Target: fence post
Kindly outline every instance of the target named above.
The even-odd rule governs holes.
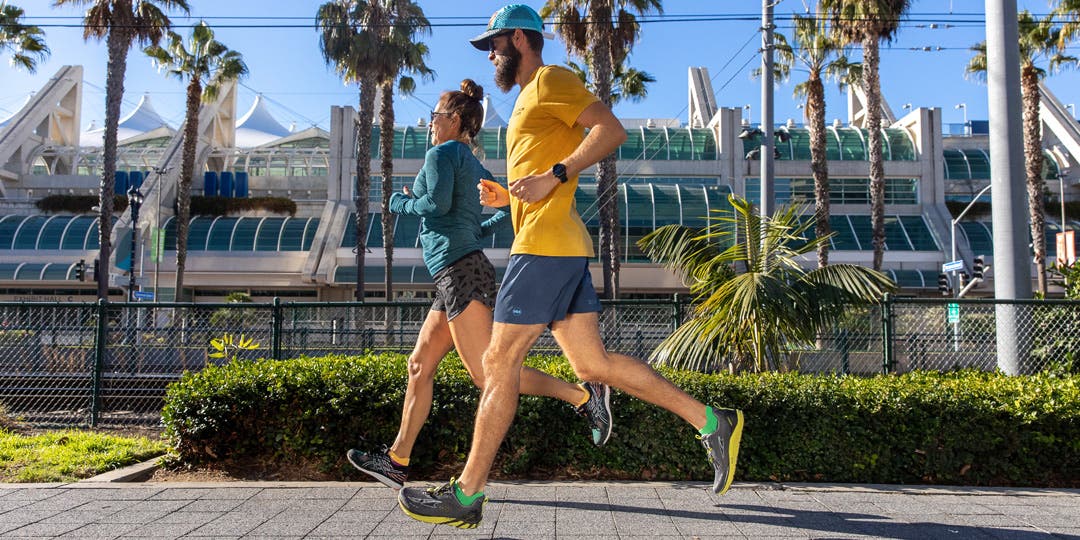
[[[837,335],[837,347],[841,355],[841,372],[847,375],[850,371],[850,353],[849,332],[847,328],[841,328]]]
[[[672,318],[672,332],[678,329],[681,324],[681,305],[682,297],[679,293],[675,293],[673,297],[674,301],[673,305]]]
[[[274,360],[282,360],[282,343],[283,309],[279,297],[274,297],[273,301],[272,318],[272,355]]]
[[[883,341],[882,345],[883,355],[883,373],[886,374],[890,373],[893,367],[893,319],[892,306],[893,298],[890,293],[886,293],[882,307],[881,315],[882,319],[882,337]]]
[[[95,348],[93,368],[91,375],[92,379],[92,385],[90,409],[90,424],[92,428],[97,426],[101,405],[101,397],[102,373],[106,351],[107,326],[108,322],[107,309],[107,299],[101,298],[97,304],[97,321],[95,339]]]

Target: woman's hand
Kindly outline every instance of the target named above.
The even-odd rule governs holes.
[[[477,186],[481,205],[489,207],[498,208],[504,207],[510,204],[510,196],[508,190],[493,180],[481,178]]]
[[[407,186],[402,186],[402,192],[407,196],[411,198],[412,198],[412,193],[409,187]]]

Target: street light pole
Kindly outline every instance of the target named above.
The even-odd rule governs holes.
[[[966,103],[959,103],[953,108],[963,111],[963,125],[964,135],[969,135],[967,114],[967,110]]]
[[[138,216],[139,210],[143,202],[143,195],[133,184],[127,193],[131,217],[132,236],[131,237],[131,253],[130,258],[128,301],[135,301],[134,295],[136,284],[136,275],[135,271],[138,227]]]
[[[952,219],[950,231],[951,239],[951,260],[956,260],[957,254],[957,247],[955,233],[955,229],[957,224],[978,200],[981,196],[991,189],[992,184],[989,184],[981,190],[956,218]],[[955,271],[953,273],[955,276]]]

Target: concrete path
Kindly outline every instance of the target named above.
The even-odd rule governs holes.
[[[82,482],[71,484],[0,484],[0,537],[7,538],[451,538],[519,538],[533,540],[561,538],[852,538],[949,539],[988,538],[1026,539],[1063,538],[1080,539],[1080,490],[1004,489],[801,484],[737,484],[723,497],[714,496],[703,483],[540,482],[494,483],[486,490],[490,498],[480,528],[471,531],[421,523],[408,518],[397,507],[394,491],[373,483],[116,483]]]

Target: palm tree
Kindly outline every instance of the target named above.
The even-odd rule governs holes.
[[[663,14],[661,0],[547,0],[540,13],[544,18],[555,15],[556,29],[563,39],[569,54],[585,59],[590,71],[594,94],[610,108],[615,67],[624,64],[640,34],[637,15],[644,15],[652,11]],[[598,162],[596,175],[598,204],[600,210],[599,253],[603,270],[604,296],[611,299],[618,296],[618,275],[620,262],[618,209],[616,204],[617,184],[616,158],[613,154]]]
[[[866,95],[865,115],[870,172],[870,187],[872,234],[874,250],[873,257],[873,269],[881,270],[885,245],[884,212],[885,187],[882,155],[881,94],[879,72],[879,42],[892,40],[898,31],[901,18],[910,7],[911,0],[820,0],[820,10],[830,17],[832,29],[843,43],[861,43],[863,55],[863,89]]]
[[[1018,14],[1020,74],[1023,116],[1023,133],[1025,160],[1025,171],[1029,207],[1030,231],[1036,268],[1038,292],[1045,296],[1047,288],[1044,201],[1045,181],[1043,177],[1044,156],[1042,150],[1041,124],[1039,112],[1041,98],[1038,83],[1049,73],[1038,64],[1044,60],[1052,73],[1068,67],[1076,67],[1078,59],[1061,53],[1058,44],[1062,41],[1061,27],[1055,26],[1053,14],[1038,20],[1029,11],[1025,10]],[[985,40],[971,48],[976,52],[967,65],[966,73],[982,78],[986,76],[987,64],[986,45]]]
[[[204,21],[200,21],[192,30],[190,41],[186,48],[182,36],[170,31],[168,47],[153,45],[143,50],[159,67],[170,75],[187,82],[181,171],[177,197],[177,218],[176,237],[177,255],[175,282],[175,295],[178,300],[182,295],[186,262],[191,192],[198,139],[199,118],[201,103],[215,100],[222,86],[229,81],[236,80],[248,71],[239,53],[230,49],[214,38],[214,32]]]
[[[683,369],[711,371],[727,365],[733,369],[767,370],[779,367],[790,349],[812,345],[819,331],[838,321],[851,306],[877,303],[896,285],[882,273],[859,265],[835,264],[808,271],[801,269],[799,260],[815,250],[820,242],[828,242],[828,236],[806,241],[806,232],[815,224],[801,218],[803,208],[798,205],[779,208],[770,218],[761,218],[750,203],[731,194],[728,199],[735,212],[713,213],[706,228],[696,230],[680,225],[666,225],[645,236],[637,243],[652,260],[679,272],[689,281],[696,303],[692,317],[661,343],[651,356],[653,361]]]
[[[825,19],[820,17],[805,17],[794,14],[794,41],[790,44],[782,34],[776,34],[778,81],[787,79],[793,66],[796,62],[807,71],[807,79],[794,87],[794,96],[804,98],[804,107],[810,139],[811,169],[814,180],[816,237],[830,236],[830,198],[826,144],[824,80],[831,79],[837,81],[841,90],[861,77],[861,64],[849,62],[840,43],[831,36]],[[829,242],[818,243],[817,258],[819,267],[828,266]]]
[[[108,56],[106,84],[105,128],[102,155],[102,175],[99,192],[99,223],[100,249],[98,261],[98,298],[108,298],[108,268],[111,251],[112,216],[117,153],[117,137],[121,103],[123,97],[127,55],[133,42],[142,45],[157,44],[169,29],[171,22],[163,10],[180,10],[187,14],[189,10],[186,0],[54,0],[54,6],[75,5],[80,6],[89,5],[83,20],[84,40],[94,39],[106,41]]]
[[[388,24],[378,45],[383,51],[378,56],[381,62],[375,66],[381,99],[380,110],[380,151],[382,180],[381,217],[385,258],[385,292],[387,300],[393,300],[393,246],[395,215],[389,211],[389,203],[393,188],[394,113],[393,100],[395,81],[403,71],[431,78],[434,73],[424,62],[429,50],[424,43],[413,41],[419,33],[430,33],[430,25],[421,8],[411,0],[384,0],[388,18]],[[415,82],[410,76],[403,76],[396,82],[400,92],[407,95],[415,91]]]
[[[379,81],[378,73],[375,67],[382,62],[379,29],[388,28],[390,20],[382,0],[333,0],[320,6],[316,18],[320,36],[320,49],[325,62],[332,65],[337,73],[348,83],[356,82],[359,87],[358,117],[356,121],[357,147],[356,180],[354,201],[356,212],[356,254],[357,276],[355,295],[357,301],[364,301],[364,275],[368,213],[368,193],[370,186],[370,161],[369,150],[374,111],[374,101]]]
[[[24,10],[14,5],[0,5],[0,51],[10,49],[12,53],[11,63],[22,68],[30,73],[35,73],[38,62],[43,61],[47,58],[50,52],[44,40],[44,33],[39,27],[32,25],[24,25],[20,21],[24,14]]]
[[[610,89],[610,97],[612,107],[626,99],[632,102],[638,102],[648,97],[648,89],[647,85],[657,80],[647,72],[621,64],[613,67],[612,85]],[[574,72],[590,91],[596,93],[595,85],[589,76],[587,69],[588,60],[585,67],[571,61],[566,66]]]

